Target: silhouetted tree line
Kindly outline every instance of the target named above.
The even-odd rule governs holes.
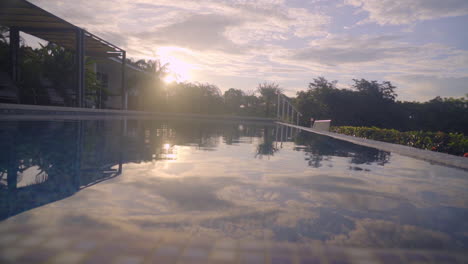
[[[426,102],[408,102],[396,101],[396,87],[389,82],[370,81],[363,79],[354,79],[354,84],[348,89],[340,89],[336,87],[336,81],[330,82],[322,76],[311,81],[307,90],[298,92],[295,102],[303,115],[301,122],[305,125],[309,125],[309,118],[322,119],[331,119],[334,126],[374,126],[382,128],[391,128],[403,131],[412,131],[416,130],[454,132],[468,133],[468,100],[464,98],[444,98],[438,97]]]
[[[173,82],[168,84],[163,82],[164,77],[169,74],[166,65],[161,65],[158,60],[149,61],[141,60],[133,64],[143,69],[148,70],[149,75],[144,78],[139,77],[139,80],[128,80],[131,82],[145,82],[140,88],[138,102],[131,103],[134,109],[145,111],[166,112],[192,113],[203,114],[260,116],[273,117],[276,115],[277,94],[281,89],[278,84],[271,82],[260,83],[254,91],[246,92],[240,89],[231,88],[222,93],[218,86],[209,83],[187,82]]]

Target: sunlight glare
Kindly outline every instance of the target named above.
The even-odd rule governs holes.
[[[177,82],[181,82],[190,81],[191,74],[189,73],[194,69],[193,65],[185,61],[175,54],[177,52],[186,52],[185,49],[174,47],[163,47],[159,48],[157,53],[160,59],[162,64],[168,63],[169,74],[164,78],[164,82],[168,83]]]
[[[176,82],[177,80],[176,76],[173,75],[175,74],[169,73],[163,80],[164,82],[169,84],[170,83]]]

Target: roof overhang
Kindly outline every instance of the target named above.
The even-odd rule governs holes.
[[[23,32],[30,34],[39,38],[58,45],[72,51],[76,51],[76,32],[80,30],[84,31],[86,55],[100,57],[120,57],[126,51],[106,41],[87,31],[64,20],[25,0],[0,0],[0,25],[10,27],[14,27]]]

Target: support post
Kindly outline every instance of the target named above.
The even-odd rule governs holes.
[[[280,139],[281,137],[281,142],[280,146],[282,149],[283,145],[283,135],[284,125],[281,125],[281,134]]]
[[[123,168],[122,164],[123,162],[123,158],[124,152],[123,154],[124,144],[124,136],[127,132],[127,123],[126,125],[127,120],[125,118],[121,123],[120,143],[119,154],[119,158],[118,162],[119,162],[117,173],[119,175],[123,174],[122,173]]]
[[[299,120],[300,116],[299,112],[297,112],[297,116],[296,125],[299,126]]]
[[[278,91],[277,106],[277,119],[280,119],[280,99],[281,101],[280,97],[281,93]]]
[[[275,146],[277,149],[278,139],[278,123],[276,123],[275,128]]]
[[[288,100],[287,105],[287,114],[286,115],[287,119],[289,119],[290,113],[290,105]],[[289,122],[291,120],[287,120],[289,124]]]
[[[122,99],[122,110],[127,110],[128,108],[128,97],[127,90],[125,85],[126,79],[125,81],[126,65],[126,52],[124,51],[122,51],[122,58],[121,81],[121,85],[122,91],[121,89]]]
[[[281,118],[283,122],[284,120],[285,115],[285,111],[286,99],[284,97],[284,96],[283,94],[282,103],[282,113]]]
[[[84,35],[84,30],[80,28],[76,30],[76,41],[75,46],[76,44],[75,54],[76,60],[75,58],[76,66],[76,106],[80,108],[84,106],[85,86],[85,58]]]
[[[76,128],[75,151],[76,151],[74,160],[73,173],[73,179],[74,177],[73,183],[76,191],[80,189],[81,183],[81,169],[82,155],[84,136],[84,125],[82,120],[78,120],[76,123]]]
[[[10,48],[10,68],[11,78],[13,82],[17,83],[19,80],[19,54],[20,42],[19,29],[16,27],[11,27],[9,32],[10,44],[9,42]]]
[[[291,124],[294,124],[294,117],[295,109],[291,104]]]

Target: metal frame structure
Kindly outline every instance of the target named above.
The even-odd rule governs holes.
[[[75,56],[75,67],[76,83],[75,90],[77,107],[84,107],[85,91],[85,56],[102,57],[113,57],[121,59],[122,63],[122,84],[121,82],[122,109],[127,109],[127,90],[125,84],[126,51],[99,37],[52,14],[25,0],[1,0],[0,5],[0,25],[10,28],[10,71],[12,80],[17,83],[20,79],[19,56],[20,40],[19,33],[24,32],[74,52]]]
[[[277,119],[281,121],[293,124],[295,120],[297,125],[299,125],[299,120],[302,115],[293,104],[292,104],[287,96],[281,93],[278,93],[277,106]],[[296,116],[296,120],[295,119]]]

